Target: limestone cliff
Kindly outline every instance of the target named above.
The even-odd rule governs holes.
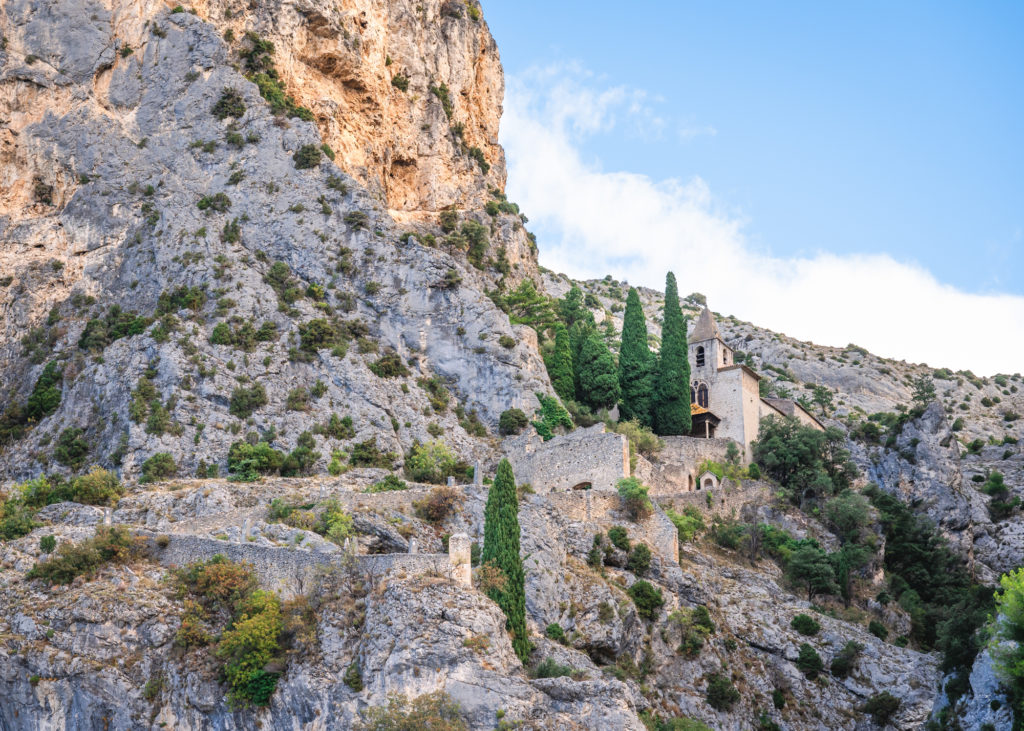
[[[536,392],[550,389],[529,329],[514,327],[483,293],[536,271],[534,249],[517,214],[479,210],[484,200],[500,194],[505,170],[495,139],[503,85],[496,50],[476,6],[459,3],[201,4],[187,11],[160,3],[15,0],[2,6],[0,65],[0,312],[0,387],[5,395],[4,480],[52,469],[51,446],[68,429],[87,445],[87,462],[121,466],[129,476],[154,452],[171,453],[183,475],[223,461],[241,426],[288,449],[302,431],[335,415],[353,419],[352,441],[371,440],[398,456],[440,427],[467,460],[480,448],[473,435],[512,405],[530,409]],[[19,413],[48,362],[60,367],[61,400],[54,414]],[[324,468],[340,441],[318,438],[319,467]],[[443,408],[430,409],[423,382],[445,395]],[[459,208],[443,229],[431,223],[440,207]],[[368,366],[398,356],[387,378],[374,374]],[[257,397],[240,411],[231,394],[247,390]],[[483,149],[482,165],[465,151]],[[418,222],[414,236],[401,218]]]

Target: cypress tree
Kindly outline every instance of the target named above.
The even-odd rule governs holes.
[[[631,287],[627,297],[622,332],[622,342],[619,355],[618,376],[621,392],[620,419],[637,419],[642,425],[650,426],[654,359],[647,342],[648,334],[645,318],[637,290]]]
[[[573,401],[575,394],[575,382],[569,333],[564,324],[558,323],[555,327],[554,349],[545,357],[545,363],[553,388],[563,402]]]
[[[656,433],[663,436],[689,434],[691,429],[690,392],[690,372],[686,325],[680,306],[676,281],[673,272],[667,272],[666,283],[664,317],[661,348],[657,362],[656,380],[654,386],[653,425]]]
[[[489,490],[485,510],[484,543],[481,555],[481,564],[490,564],[501,570],[506,580],[505,586],[501,589],[492,588],[488,592],[489,597],[499,605],[506,616],[506,628],[512,636],[512,645],[521,661],[525,663],[529,655],[531,646],[527,633],[525,619],[525,582],[520,550],[520,528],[518,518],[518,503],[515,480],[512,468],[507,459],[503,459],[498,466],[495,479]]]
[[[587,322],[594,324],[593,314],[587,308],[584,303],[584,297],[582,292],[579,287],[574,285],[569,291],[563,299],[559,301],[558,307],[561,318],[567,327],[570,328],[578,322]]]
[[[619,400],[620,391],[617,370],[613,356],[596,331],[591,331],[581,345],[578,359],[577,380],[577,400],[592,409],[610,408]]]

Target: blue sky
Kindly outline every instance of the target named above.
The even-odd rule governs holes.
[[[735,264],[721,252],[760,257],[784,280],[795,271],[842,273],[844,261],[861,274],[892,266],[878,278],[901,291],[880,292],[867,281],[850,296],[881,295],[898,307],[926,294],[957,309],[985,306],[1011,330],[1024,326],[1024,205],[1024,3],[783,3],[548,2],[495,0],[484,4],[485,16],[498,43],[508,83],[502,138],[509,156],[509,196],[521,202],[540,241],[542,263],[579,276],[598,274],[597,265],[637,283],[652,284],[657,266],[692,267],[694,252],[723,267]],[[586,229],[584,201],[561,201],[562,208],[580,205],[577,220],[548,204],[571,179],[554,171],[561,150],[570,167],[591,177],[593,201],[609,195],[599,214],[607,216],[613,185],[623,185],[635,195],[636,208],[622,207],[635,226],[605,222],[619,231],[618,248]],[[818,342],[864,340],[869,332],[836,332],[763,306],[770,294],[789,290],[791,278],[758,299],[734,297],[723,283],[706,282],[721,310]],[[874,349],[892,357],[938,362],[945,353],[902,347],[893,337],[878,339]],[[1024,370],[1024,344],[975,369]],[[668,196],[658,207],[645,206],[641,183]],[[650,219],[670,220],[675,213],[679,239]],[[680,276],[682,289],[701,289],[702,279]],[[665,250],[653,258],[646,253],[653,240]],[[588,252],[585,266],[576,265],[581,247]],[[801,265],[836,263],[830,270]]]

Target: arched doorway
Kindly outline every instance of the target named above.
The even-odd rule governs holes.
[[[573,486],[572,489],[573,491],[582,490],[588,490],[592,488],[592,482],[582,482]]]

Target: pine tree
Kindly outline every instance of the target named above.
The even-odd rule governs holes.
[[[506,580],[504,587],[489,589],[488,594],[501,608],[506,616],[506,627],[512,636],[512,646],[522,662],[526,663],[531,646],[527,633],[525,619],[525,582],[520,550],[520,529],[518,517],[518,503],[515,480],[511,465],[507,459],[503,459],[498,466],[495,479],[489,490],[485,511],[484,541],[480,563],[492,565],[501,571]]]
[[[637,290],[633,287],[629,292],[627,299],[622,330],[622,342],[619,355],[618,376],[621,392],[620,419],[635,419],[645,426],[650,426],[654,359],[647,342],[648,333],[644,314]]]
[[[545,359],[545,363],[553,388],[564,403],[575,399],[575,382],[569,333],[564,325],[560,323],[555,326],[554,346]]]
[[[656,380],[654,385],[653,424],[656,433],[663,436],[689,434],[691,427],[690,394],[690,368],[689,364],[686,325],[680,306],[676,281],[673,272],[668,272],[666,279],[665,303],[661,348],[657,362]]]
[[[591,331],[581,345],[578,360],[577,381],[577,401],[593,409],[610,408],[619,400],[620,391],[616,366],[613,356],[596,331]]]

